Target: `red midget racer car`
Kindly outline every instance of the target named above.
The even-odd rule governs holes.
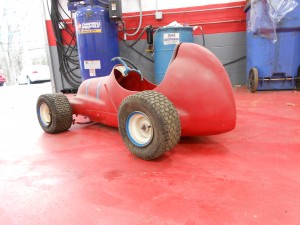
[[[6,81],[6,78],[4,74],[3,70],[0,69],[0,86],[3,86]]]
[[[76,115],[82,115],[87,117],[92,121],[119,128],[119,131],[126,146],[135,156],[147,160],[155,159],[174,147],[178,142],[181,136],[202,136],[218,134],[229,131],[235,128],[236,120],[236,110],[234,97],[229,77],[220,61],[208,50],[198,45],[191,43],[181,43],[176,47],[164,79],[158,86],[146,80],[135,65],[128,66],[129,61],[120,57],[115,58],[122,63],[116,65],[109,76],[102,77],[85,80],[80,86],[77,95],[69,99],[64,94],[46,94],[39,97],[37,104],[37,114],[39,122],[43,130],[48,133],[57,133],[67,131],[76,120]]]

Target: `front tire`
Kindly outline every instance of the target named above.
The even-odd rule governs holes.
[[[71,127],[72,123],[72,110],[69,102],[66,96],[62,94],[46,94],[42,95],[38,98],[37,105],[37,115],[39,123],[42,128],[45,132],[53,134],[62,132],[66,131]]]
[[[160,93],[152,91],[145,91],[127,97],[122,102],[119,108],[118,114],[119,118],[119,130],[122,138],[125,144],[132,154],[139,158],[146,160],[151,160],[156,158],[175,147],[179,140],[181,135],[181,129],[179,117],[176,109],[172,103],[165,96]]]

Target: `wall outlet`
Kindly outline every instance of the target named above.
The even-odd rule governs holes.
[[[155,13],[155,19],[158,20],[162,20],[163,16],[162,12],[160,11],[161,12],[158,11],[156,12]]]

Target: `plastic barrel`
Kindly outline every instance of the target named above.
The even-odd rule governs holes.
[[[165,27],[157,30],[154,37],[154,59],[155,79],[155,83],[158,84],[163,80],[171,58],[176,45],[181,42],[187,42],[194,43],[193,31],[193,27]]]
[[[75,18],[76,32],[78,52],[82,81],[90,78],[97,77],[105,76],[109,75],[113,67],[116,63],[110,61],[114,57],[119,56],[119,50],[117,28],[116,24],[111,22],[109,18],[108,10],[99,6],[88,6],[79,9],[76,13]]]
[[[295,89],[295,79],[299,73],[300,63],[300,4],[294,10],[286,14],[286,15],[280,22],[277,27],[277,40],[274,44],[270,40],[259,35],[255,32],[247,32],[247,54],[246,77],[247,82],[249,80],[251,68],[256,68],[258,72],[258,83],[257,90],[276,90]],[[258,12],[256,12],[256,16],[260,17],[263,11],[266,7],[267,2],[265,1],[258,1]],[[250,19],[251,9],[249,6],[246,11],[247,15],[247,23]]]

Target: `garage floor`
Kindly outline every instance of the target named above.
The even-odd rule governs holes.
[[[288,91],[249,93],[244,86],[235,89],[237,108],[237,128],[232,132],[217,136],[190,138],[182,138],[177,147],[156,161],[143,161],[132,156],[122,143],[118,130],[96,124],[73,126],[70,131],[57,135],[45,134],[39,127],[35,114],[35,102],[40,93],[51,92],[50,83],[36,85],[8,87],[0,88],[0,137],[1,141],[0,160],[0,225],[7,225],[126,225],[156,225],[263,224],[300,224],[300,92]]]

